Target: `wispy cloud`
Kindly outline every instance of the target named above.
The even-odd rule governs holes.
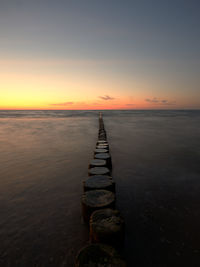
[[[151,99],[148,98],[144,100],[147,102],[154,103],[158,103],[160,101],[155,97]]]
[[[126,104],[126,106],[134,106],[136,104],[131,103],[133,104],[129,103],[131,104]]]
[[[152,98],[151,99],[149,98],[145,99],[145,101],[150,103],[162,105],[175,105],[176,103],[176,101],[170,101],[166,99],[159,99],[156,97]]]
[[[51,104],[49,105],[58,106],[66,106],[74,104],[74,102],[65,102],[61,103],[57,103]]]
[[[105,96],[99,96],[100,99],[105,100],[114,100],[115,98],[108,95],[103,95]]]

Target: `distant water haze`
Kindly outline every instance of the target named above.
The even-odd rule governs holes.
[[[92,159],[98,132],[98,111],[0,111],[0,246],[0,266],[24,267],[43,266],[73,266],[77,251],[88,242],[88,229],[83,223],[81,217],[81,207],[82,181],[87,178],[88,163]],[[116,182],[117,206],[125,219],[126,227],[126,233],[125,244],[123,253],[129,266],[198,266],[200,262],[200,237],[199,233],[200,213],[199,205],[200,199],[200,111],[139,111],[102,111],[113,162],[113,177]]]

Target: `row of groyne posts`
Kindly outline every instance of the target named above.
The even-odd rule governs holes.
[[[94,159],[90,160],[88,171],[89,178],[83,182],[82,209],[82,215],[85,223],[89,225],[89,244],[82,248],[79,252],[76,258],[75,266],[101,266],[124,267],[126,264],[120,254],[124,241],[124,221],[119,212],[115,207],[115,182],[112,177],[112,162],[110,153],[110,149],[101,112],[99,115],[99,129],[98,138],[94,152]]]

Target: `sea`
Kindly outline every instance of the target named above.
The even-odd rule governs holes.
[[[13,111],[0,110],[0,267],[69,267],[74,266],[75,257],[80,249],[89,243],[88,227],[83,223],[81,211],[81,198],[83,191],[83,182],[88,176],[88,165],[93,156],[98,134],[98,121],[99,111],[59,111]],[[113,178],[116,183],[116,206],[120,211],[125,221],[125,237],[122,252],[128,267],[153,267],[200,266],[200,110],[103,110],[102,112],[113,164]]]

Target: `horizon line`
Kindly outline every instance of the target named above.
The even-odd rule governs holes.
[[[0,107],[0,111],[97,111],[106,110],[104,111],[109,110],[120,110],[124,111],[133,110],[137,111],[138,110],[165,110],[163,111],[172,110],[172,111],[175,110],[200,110],[200,108],[183,108],[167,109],[169,108],[161,109],[163,108],[157,109],[148,108],[138,109],[123,109],[125,108],[119,109],[1,109]]]

